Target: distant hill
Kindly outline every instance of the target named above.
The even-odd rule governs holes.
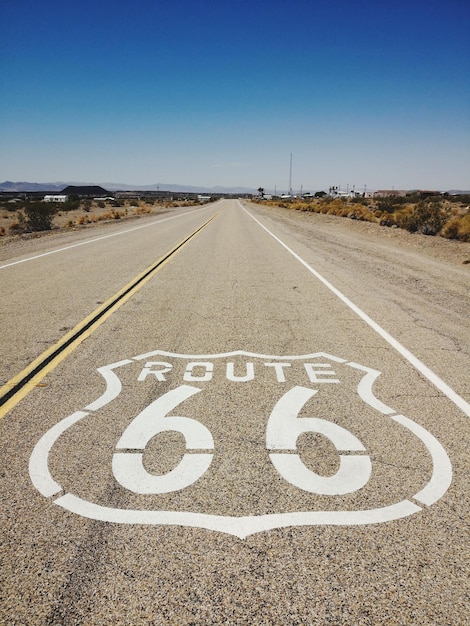
[[[16,182],[6,181],[0,184],[0,191],[7,192],[39,192],[43,191],[60,192],[64,187],[67,183],[40,183],[20,182]]]
[[[98,186],[93,183],[83,182],[56,182],[50,183],[18,182],[6,181],[0,184],[0,192],[45,192],[58,193],[64,191],[70,187],[78,187],[82,188],[86,187],[100,189],[102,191],[91,192],[91,195],[106,195],[106,189],[108,192],[117,191],[166,191],[179,193],[224,194],[257,194],[257,189],[244,187],[225,187],[219,186],[209,187],[161,183],[137,185],[130,185],[122,183],[109,183],[105,182]],[[456,190],[448,190],[448,193],[454,195],[465,195],[470,194],[470,191]],[[267,193],[273,193],[274,190],[265,189]],[[69,195],[76,193],[83,195],[78,192],[69,191]],[[286,193],[279,189],[277,189],[278,193]]]
[[[132,185],[117,183],[108,183],[104,182],[101,188],[102,190],[95,195],[107,194],[105,190],[112,191],[166,191],[183,193],[186,192],[200,193],[237,194],[248,194],[257,193],[256,189],[241,187],[220,187],[222,186],[208,187],[160,183],[143,185]],[[64,191],[70,187],[98,187],[91,183],[64,182],[44,183],[18,182],[6,181],[0,184],[0,192],[60,192]],[[73,194],[73,191],[67,193]]]

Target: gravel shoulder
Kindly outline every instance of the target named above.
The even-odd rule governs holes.
[[[404,249],[436,259],[458,265],[470,264],[470,243],[447,239],[437,236],[429,236],[417,233],[411,233],[402,229],[381,226],[375,223],[350,219],[333,215],[326,215],[310,212],[304,212],[278,207],[266,206],[255,204],[256,209],[281,221],[287,221],[294,225],[297,225],[307,230],[320,228],[326,232],[342,234],[353,234],[360,238],[371,240],[390,248]]]

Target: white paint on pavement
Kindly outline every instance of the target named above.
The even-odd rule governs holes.
[[[90,411],[95,411],[101,408],[116,398],[120,393],[122,389],[122,385],[120,379],[113,371],[113,369],[132,362],[127,359],[116,363],[100,368],[98,370],[105,380],[106,384],[106,389],[103,395],[85,407],[85,410]]]
[[[88,415],[88,413],[81,411],[77,411],[59,422],[44,434],[34,448],[29,461],[29,472],[33,484],[40,493],[46,497],[51,497],[62,491],[62,487],[53,479],[50,473],[48,465],[48,460],[49,454],[53,446],[60,436],[73,425]]]
[[[126,429],[117,444],[116,449],[129,449],[129,452],[118,452],[113,455],[112,466],[114,477],[126,489],[139,494],[161,494],[181,490],[196,482],[208,469],[212,461],[212,454],[184,454],[181,460],[175,468],[163,475],[150,474],[144,467],[142,453],[134,450],[144,450],[151,439],[162,432],[178,432],[184,436],[187,450],[206,450],[215,448],[211,433],[204,425],[192,418],[167,414],[187,399],[201,391],[201,389],[186,385],[181,385],[156,399],[135,417]]]
[[[452,479],[452,468],[449,457],[437,439],[426,430],[408,418],[402,415],[396,415],[391,418],[406,427],[418,437],[423,442],[432,458],[433,464],[433,472],[431,478],[425,487],[418,493],[413,496],[415,500],[429,506],[435,503],[445,494],[451,483]]]
[[[424,376],[438,389],[446,396],[461,410],[470,418],[470,404],[467,402],[420,360],[371,318],[340,291],[314,269],[248,211],[243,207],[241,203],[237,200],[240,207],[264,230],[276,241],[283,247],[312,274],[320,281],[353,311],[386,341],[398,352],[416,369]]]
[[[160,525],[177,525],[221,532],[236,536],[242,539],[259,532],[294,526],[312,526],[325,525],[340,526],[377,524],[401,519],[421,511],[420,507],[407,500],[383,508],[358,511],[326,511],[300,512],[234,517],[189,512],[116,509],[88,502],[72,494],[67,494],[55,500],[56,504],[67,510],[83,517],[100,521],[123,524]]]
[[[152,357],[164,357],[165,374],[172,369],[172,360],[183,358],[190,363],[214,363],[219,359],[246,356],[260,361],[267,376],[266,362],[292,363],[292,367],[278,367],[277,380],[285,390],[284,372],[303,365],[321,357],[321,364],[315,371],[325,373],[328,360],[335,363],[339,385],[343,385],[341,368],[351,368],[364,372],[355,391],[362,400],[380,414],[379,420],[391,419],[421,441],[431,460],[432,470],[428,483],[415,494],[391,505],[363,510],[313,510],[232,516],[180,511],[113,508],[88,501],[71,493],[61,494],[66,490],[52,476],[49,469],[49,457],[56,442],[69,428],[88,417],[88,411],[78,411],[62,420],[43,435],[33,450],[29,466],[31,480],[38,491],[46,497],[55,496],[55,504],[84,517],[113,523],[166,525],[170,524],[201,528],[228,533],[243,538],[254,533],[291,526],[377,524],[402,518],[423,510],[416,502],[429,506],[441,498],[450,486],[452,478],[452,466],[445,450],[435,437],[424,428],[380,402],[372,393],[372,385],[381,372],[322,352],[300,356],[278,357],[240,351],[222,354],[200,355],[182,355],[156,350],[149,353],[99,368],[107,386],[105,393],[87,407],[102,408],[117,398],[122,387],[115,370],[139,365],[139,361]],[[338,497],[360,490],[371,478],[372,462],[362,441],[348,429],[328,420],[300,415],[307,403],[314,410],[317,394],[335,394],[336,386],[320,385],[318,390],[297,386],[285,391],[275,405],[267,422],[266,435],[267,456],[284,479],[291,485],[309,493]],[[210,380],[203,382],[203,388],[181,385],[162,394],[130,422],[117,444],[112,463],[114,478],[125,488],[136,494],[160,494],[183,489],[193,484],[209,471],[213,455],[207,451],[218,448],[208,428],[193,418],[170,415],[178,405],[212,385]],[[148,442],[156,435],[166,431],[175,431],[183,434],[189,454],[185,454],[177,467],[163,475],[152,475],[144,468],[143,455]],[[298,436],[308,432],[324,436],[336,447],[341,467],[334,476],[320,476],[304,465],[296,448]],[[156,383],[162,382],[166,390],[168,382],[155,376]],[[151,361],[150,368],[156,363],[162,365],[160,361]],[[244,385],[235,384],[243,392]]]

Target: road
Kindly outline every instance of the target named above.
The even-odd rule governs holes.
[[[197,209],[174,209],[165,214],[76,233],[54,235],[0,249],[2,377],[4,402],[0,422],[2,449],[2,624],[40,625],[77,624],[418,624],[461,625],[469,623],[468,484],[469,381],[468,268],[433,259],[385,239],[369,237],[318,215],[314,220],[236,200],[223,200]]]

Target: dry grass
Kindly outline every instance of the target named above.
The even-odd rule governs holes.
[[[327,197],[319,199],[282,201],[266,201],[262,204],[277,206],[303,212],[311,212],[334,215],[362,221],[374,222],[383,226],[400,228],[413,232],[418,232],[429,235],[439,235],[444,238],[455,239],[465,242],[470,242],[470,207],[461,205],[454,205],[449,201],[438,198],[424,199],[415,202],[397,203],[364,199],[356,200],[332,199]]]
[[[82,201],[78,209],[68,210],[58,210],[53,216],[52,229],[85,227],[92,224],[128,218],[160,213],[169,207],[178,206],[186,203],[169,201],[152,203],[132,199],[116,203],[99,201]],[[10,210],[0,209],[0,237],[22,234],[25,230],[24,213],[24,207],[19,206]]]
[[[461,241],[470,242],[470,214],[467,214],[461,217],[456,216],[451,218],[444,226],[440,234],[444,237],[451,239],[457,239]]]

